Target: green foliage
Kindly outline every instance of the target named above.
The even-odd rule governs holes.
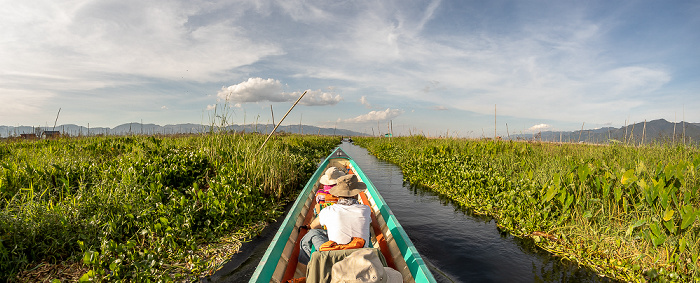
[[[488,214],[495,218],[500,229],[521,237],[544,234],[555,240],[536,242],[541,247],[591,267],[607,275],[625,280],[700,280],[700,228],[696,220],[700,212],[700,156],[696,149],[687,147],[653,146],[636,148],[619,145],[603,146],[440,139],[408,137],[388,139],[357,138],[354,142],[368,149],[373,155],[401,166],[405,179],[411,183],[425,185],[469,208],[478,214]]]
[[[40,262],[79,261],[91,269],[79,281],[105,281],[122,280],[139,282],[152,281],[193,280],[208,268],[197,252],[199,246],[231,232],[245,231],[260,221],[270,221],[280,215],[285,201],[294,196],[313,172],[318,161],[337,145],[338,139],[307,136],[275,137],[258,153],[264,137],[257,135],[230,135],[221,133],[203,136],[181,137],[101,137],[8,143],[0,145],[0,267],[0,281],[11,279],[16,273]]]

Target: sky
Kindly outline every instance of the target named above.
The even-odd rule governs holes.
[[[432,1],[397,0],[393,1],[252,1],[28,0],[0,0],[0,99],[0,126],[48,126],[68,124],[96,127],[111,127],[131,122],[160,124],[278,123],[302,93],[307,92],[284,120],[283,125],[298,124],[342,128],[370,134],[382,134],[391,130],[396,135],[422,134],[428,136],[487,137],[552,130],[559,131],[612,127],[663,118],[669,121],[700,122],[700,13],[700,1],[478,1],[460,0]]]

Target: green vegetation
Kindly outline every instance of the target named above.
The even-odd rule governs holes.
[[[627,281],[700,281],[700,227],[697,220],[700,213],[700,155],[697,149],[683,146],[664,146],[656,145],[636,148],[620,145],[602,146],[590,145],[481,141],[409,137],[388,139],[356,138],[355,143],[364,147],[379,158],[395,163],[402,168],[405,179],[411,183],[425,185],[480,214],[486,214],[495,218],[501,230],[519,237],[532,238],[540,247],[557,255],[594,269],[600,274]]]
[[[114,281],[193,281],[217,268],[210,258],[221,257],[222,241],[237,249],[242,241],[258,232],[268,222],[281,215],[284,204],[297,193],[314,171],[319,160],[338,144],[339,139],[308,136],[275,137],[258,153],[265,136],[214,133],[202,136],[168,137],[99,137],[0,143],[0,281],[30,281],[47,279],[35,277],[32,271],[50,272],[49,266],[67,267],[78,275],[71,277],[64,274],[48,279]]]

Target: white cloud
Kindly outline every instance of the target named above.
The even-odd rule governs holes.
[[[431,107],[432,110],[441,111],[448,110],[448,108],[444,106],[440,105],[439,106],[435,106]]]
[[[366,96],[362,96],[360,99],[360,103],[366,107],[367,108],[371,109],[372,107],[372,105],[367,101]]]
[[[354,118],[349,119],[345,119],[344,122],[351,123],[361,123],[365,122],[376,121],[389,120],[397,117],[404,113],[404,111],[399,109],[392,109],[388,108],[383,111],[372,111],[366,114],[358,116]]]
[[[282,85],[279,81],[270,78],[265,79],[259,78],[250,78],[246,81],[238,84],[222,88],[216,95],[221,99],[238,103],[266,101],[277,102],[282,102],[290,100],[290,96],[283,93],[282,90]]]
[[[170,109],[168,107],[164,105],[165,106],[161,106],[161,109],[164,110]]]
[[[551,126],[547,124],[537,124],[527,129],[527,131],[536,132],[544,131],[552,129],[551,128]]]
[[[216,109],[216,104],[210,104],[212,105],[207,105],[206,110],[208,111]]]
[[[306,95],[301,99],[300,104],[310,106],[320,106],[335,105],[341,101],[342,99],[340,95],[330,92],[324,92],[320,90],[307,90]],[[289,94],[289,96],[298,98],[302,93],[300,92],[296,92]]]
[[[286,93],[282,92],[282,85],[279,81],[270,78],[266,79],[258,78],[250,78],[246,81],[238,84],[223,88],[217,93],[217,97],[221,99],[237,103],[256,102],[268,101],[273,102],[279,102],[296,101],[303,92],[298,92]],[[332,92],[326,92],[319,90],[307,90],[305,95],[299,103],[303,105],[312,106],[319,106],[334,105],[342,100],[341,96]]]

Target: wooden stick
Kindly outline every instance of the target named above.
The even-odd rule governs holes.
[[[55,129],[57,121],[58,118],[61,110],[61,108],[59,108],[56,119],[55,120],[55,121],[52,131],[55,131]]]
[[[270,134],[268,136],[258,151],[259,153],[269,139],[287,116],[291,111],[303,97],[307,92],[308,91],[304,91],[304,92],[296,101],[287,112],[280,121],[274,128]]]
[[[646,124],[646,120],[645,118],[643,129],[642,140],[641,144],[642,146],[644,145],[645,135]]]

